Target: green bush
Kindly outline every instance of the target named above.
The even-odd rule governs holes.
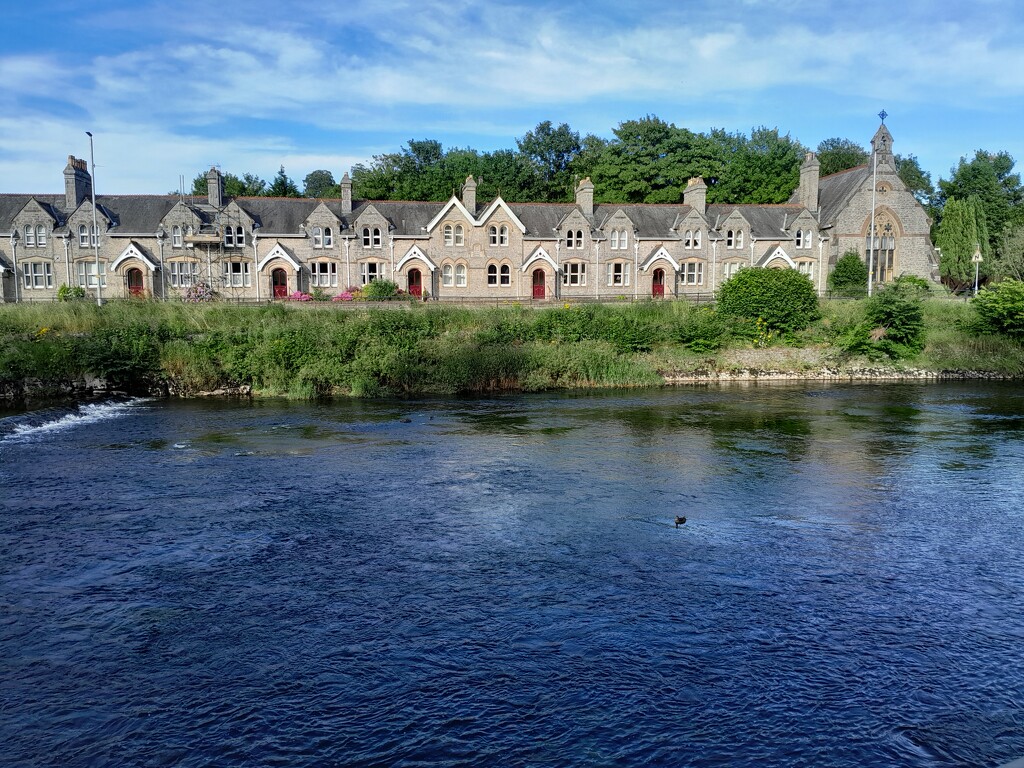
[[[981,290],[971,303],[977,313],[981,329],[1005,334],[1016,339],[1024,339],[1024,282],[1008,278]]]
[[[849,250],[838,259],[828,281],[831,291],[838,295],[852,298],[865,296],[867,291],[868,269],[856,250]]]
[[[160,344],[155,330],[147,325],[137,323],[128,326],[101,328],[83,340],[80,346],[81,361],[85,370],[107,380],[115,386],[134,389],[160,374]]]
[[[724,345],[730,336],[730,323],[710,306],[696,306],[678,320],[672,332],[673,340],[699,354],[716,351]]]
[[[58,289],[57,294],[58,301],[66,302],[86,298],[85,289],[81,286],[70,286],[66,284],[61,284]]]
[[[768,331],[789,332],[804,329],[821,315],[813,283],[797,270],[752,267],[741,270],[718,289],[717,311],[724,315],[754,321],[761,320]]]
[[[382,301],[391,299],[398,296],[398,287],[396,283],[386,280],[374,280],[363,287],[363,296],[365,300],[372,301]]]
[[[861,354],[876,358],[884,356],[893,360],[914,356],[924,348],[924,311],[919,295],[919,287],[912,283],[901,283],[897,281],[874,295],[866,304],[865,321],[848,330],[837,339],[837,346],[850,354]]]

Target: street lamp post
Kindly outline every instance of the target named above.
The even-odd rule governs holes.
[[[94,249],[96,277],[96,298],[98,306],[102,306],[101,289],[101,281],[98,238],[97,216],[96,209],[95,176],[95,167],[93,141],[93,134],[87,130],[90,144],[90,158],[92,170],[92,175],[90,184],[92,204],[92,219],[93,219],[91,236]]]
[[[981,262],[983,261],[980,249],[980,244],[976,244],[976,249],[974,255],[971,257],[975,267],[974,296],[977,296],[979,284],[979,267]]]

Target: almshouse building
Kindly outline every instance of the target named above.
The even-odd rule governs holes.
[[[201,281],[226,298],[268,301],[318,289],[330,295],[379,279],[390,279],[412,294],[444,300],[530,300],[641,297],[707,297],[741,268],[756,265],[800,270],[823,293],[835,259],[852,248],[873,265],[875,282],[889,282],[904,273],[935,280],[936,261],[926,212],[897,176],[890,133],[883,123],[872,140],[874,162],[820,179],[817,158],[809,152],[801,168],[799,187],[786,205],[707,205],[707,187],[701,179],[690,179],[681,204],[594,204],[594,185],[586,178],[576,187],[574,203],[508,203],[500,198],[478,203],[474,178],[468,177],[460,195],[445,202],[353,201],[349,175],[341,180],[341,199],[248,198],[224,199],[222,174],[211,168],[206,200],[175,196],[98,195],[94,217],[90,176],[85,161],[69,156],[63,195],[0,194],[0,297],[5,302],[53,300],[62,284],[100,291],[103,298],[143,297],[174,298]]]

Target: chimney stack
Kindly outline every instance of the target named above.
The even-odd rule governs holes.
[[[820,164],[814,152],[808,152],[800,169],[799,194],[799,203],[812,212],[817,212],[819,205],[819,188]]]
[[[208,198],[209,204],[219,210],[223,205],[223,182],[221,174],[214,166],[210,170],[207,174]]]
[[[64,170],[65,186],[65,207],[69,213],[75,210],[83,201],[91,196],[92,190],[92,180],[88,169],[86,160],[69,155],[67,165]]]
[[[342,209],[343,214],[352,214],[352,183],[348,172],[345,172],[340,182]]]
[[[462,189],[462,202],[471,215],[475,216],[476,212],[476,198],[477,184],[471,175],[467,177]]]
[[[684,194],[684,204],[688,205],[702,215],[706,214],[707,185],[702,178],[698,177],[689,179]]]
[[[583,214],[589,219],[593,217],[594,213],[594,186],[589,177],[585,177],[578,185],[575,191],[575,199],[576,203],[581,209]]]

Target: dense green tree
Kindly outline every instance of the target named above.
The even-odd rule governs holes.
[[[709,199],[741,203],[761,204],[786,202],[799,184],[799,170],[807,150],[788,135],[780,136],[777,128],[770,129],[763,126],[753,130],[750,139],[742,144],[728,163],[724,173],[715,186],[715,195]]]
[[[600,149],[593,164],[592,171],[596,199],[603,202],[640,203],[668,203],[681,201],[689,179],[698,176],[714,181],[721,175],[723,164],[720,148],[711,138],[675,126],[649,114],[642,119],[623,122],[614,130],[615,138]]]
[[[300,191],[294,182],[286,173],[283,165],[281,165],[278,172],[267,190],[267,195],[274,197],[300,197]]]
[[[1006,152],[990,153],[979,149],[971,161],[961,158],[957,167],[953,169],[950,180],[939,179],[939,201],[944,204],[951,199],[966,200],[973,195],[977,196],[984,212],[991,245],[996,245],[995,240],[1018,215],[1023,215],[1016,210],[1024,203],[1024,193],[1019,174],[1013,173],[1014,159]]]
[[[983,290],[973,299],[972,303],[984,328],[991,331],[1004,333],[1018,339],[1024,340],[1024,283],[1009,277]]]
[[[823,140],[819,144],[816,151],[820,165],[820,175],[825,176],[862,165],[869,161],[870,155],[862,146],[848,139],[837,137]]]
[[[517,141],[518,150],[533,164],[539,177],[540,201],[557,202],[571,200],[573,189],[572,164],[581,151],[582,147],[579,134],[571,130],[568,124],[564,123],[555,128],[550,121],[543,121]]]
[[[996,250],[996,256],[992,271],[993,276],[1000,278],[1013,278],[1017,280],[1024,280],[1024,224],[1006,227],[999,238]]]
[[[340,196],[340,190],[336,183],[332,173],[328,170],[313,170],[307,175],[304,180],[303,196],[311,198],[332,198]]]
[[[254,174],[246,173],[241,178],[231,173],[222,174],[223,182],[223,196],[229,198],[259,196],[265,194],[266,182]],[[193,179],[191,195],[205,197],[208,193],[208,184],[206,172],[201,172]]]
[[[849,250],[838,259],[834,268],[828,279],[830,289],[841,296],[858,297],[865,296],[867,292],[868,272],[867,266],[856,250]]]
[[[935,241],[941,252],[940,263],[940,274],[945,283],[955,290],[963,288],[973,283],[974,268],[971,259],[979,242],[979,237],[975,207],[970,201],[951,198],[946,201],[943,211],[943,216],[936,233]]]
[[[507,202],[527,202],[537,200],[540,193],[538,179],[533,166],[528,159],[520,153],[508,149],[485,154],[479,160],[478,199],[483,200],[490,200],[500,195]]]

